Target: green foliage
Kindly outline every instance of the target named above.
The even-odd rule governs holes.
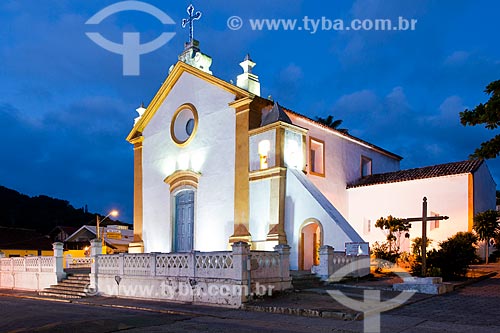
[[[391,252],[399,253],[400,249],[400,241],[402,236],[409,239],[409,229],[411,228],[411,224],[404,219],[394,217],[390,215],[386,218],[381,217],[381,218],[377,220],[375,226],[381,229],[387,233],[388,251]]]
[[[374,242],[371,247],[371,252],[375,257],[375,258],[384,260],[385,262],[378,262],[375,270],[380,272],[383,268],[387,268],[388,264],[387,262],[396,263],[400,255],[398,252],[394,252],[389,250],[389,246],[388,242],[378,243],[380,242]]]
[[[417,237],[412,240],[411,250],[412,248],[412,254],[416,256],[420,256],[422,255],[421,251],[422,243],[422,239],[421,237]],[[426,241],[426,248],[431,245],[432,241],[431,239],[427,238]]]
[[[486,94],[491,95],[489,100],[484,104],[481,103],[471,110],[467,109],[460,113],[460,120],[462,125],[467,126],[467,125],[474,126],[482,124],[487,128],[492,130],[497,129],[500,124],[500,80],[489,83],[485,90]],[[497,157],[500,152],[500,135],[496,135],[493,139],[482,143],[480,147],[475,150],[471,157],[476,158],[483,158],[488,159]]]
[[[497,211],[491,209],[486,211],[478,213],[474,218],[473,228],[478,235],[480,240],[485,240],[494,237],[499,228],[499,224],[498,219],[500,217]]]
[[[460,232],[440,243],[440,249],[428,252],[427,257],[427,266],[428,270],[427,275],[442,276],[444,280],[449,280],[466,277],[465,276],[470,265],[478,260],[476,253],[476,246],[479,238],[474,234],[470,232]]]
[[[489,255],[488,253],[489,245],[489,240],[494,237],[499,230],[499,223],[498,218],[500,217],[497,211],[491,209],[486,211],[478,213],[474,218],[473,229],[477,233],[479,240],[485,241],[485,247],[484,245],[486,263],[488,263],[488,259]]]

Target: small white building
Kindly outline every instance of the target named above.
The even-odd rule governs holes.
[[[127,139],[134,147],[134,242],[130,244],[129,252],[177,252],[226,250],[236,241],[249,242],[254,250],[272,250],[277,243],[291,245],[291,269],[309,269],[318,262],[318,250],[321,245],[329,245],[340,251],[344,251],[345,243],[382,240],[384,236],[372,228],[376,219],[391,214],[399,217],[418,216],[422,197],[429,197],[429,208],[436,214],[450,215],[451,221],[441,222],[438,234],[430,233],[432,239],[441,240],[461,230],[470,230],[473,213],[495,206],[495,185],[484,162],[463,162],[459,171],[391,182],[384,177],[399,172],[401,157],[346,133],[329,128],[301,114],[285,109],[273,101],[260,97],[260,80],[252,71],[255,64],[248,55],[241,64],[244,72],[238,76],[236,85],[217,78],[210,70],[211,58],[201,53],[195,40],[186,47],[156,95],[146,108],[137,108],[139,115]],[[376,182],[379,173],[384,181]]]
[[[422,215],[421,203],[423,196],[428,198],[428,216],[449,216],[449,220],[428,222],[427,238],[432,240],[431,247],[437,247],[438,243],[445,240],[459,231],[472,231],[473,217],[478,213],[495,207],[495,199],[496,186],[485,162],[478,160],[471,160],[413,169],[370,175],[348,185],[349,207],[349,220],[358,233],[367,241],[372,243],[384,239],[384,233],[374,226],[377,219],[391,215],[398,217],[417,217]],[[401,239],[401,249],[409,252],[412,238],[421,237],[421,223],[413,222],[409,239]]]

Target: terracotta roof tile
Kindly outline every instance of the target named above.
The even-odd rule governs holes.
[[[360,179],[352,184],[348,184],[347,188],[351,188],[381,184],[408,181],[413,180],[455,175],[474,172],[482,165],[483,161],[481,160],[466,160],[468,161],[455,162],[419,168],[410,169],[387,173],[380,174],[376,174]]]

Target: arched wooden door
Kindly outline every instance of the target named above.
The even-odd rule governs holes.
[[[319,249],[322,244],[322,231],[321,224],[316,221],[311,221],[303,225],[300,231],[299,256],[299,261],[298,265],[300,270],[310,270],[313,265],[319,265]]]

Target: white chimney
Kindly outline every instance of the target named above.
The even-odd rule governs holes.
[[[257,64],[251,60],[248,53],[243,62],[240,63],[240,65],[243,69],[244,73],[238,75],[237,80],[237,86],[241,88],[246,90],[255,95],[260,96],[260,85],[259,81],[258,76],[252,73],[253,67]]]

